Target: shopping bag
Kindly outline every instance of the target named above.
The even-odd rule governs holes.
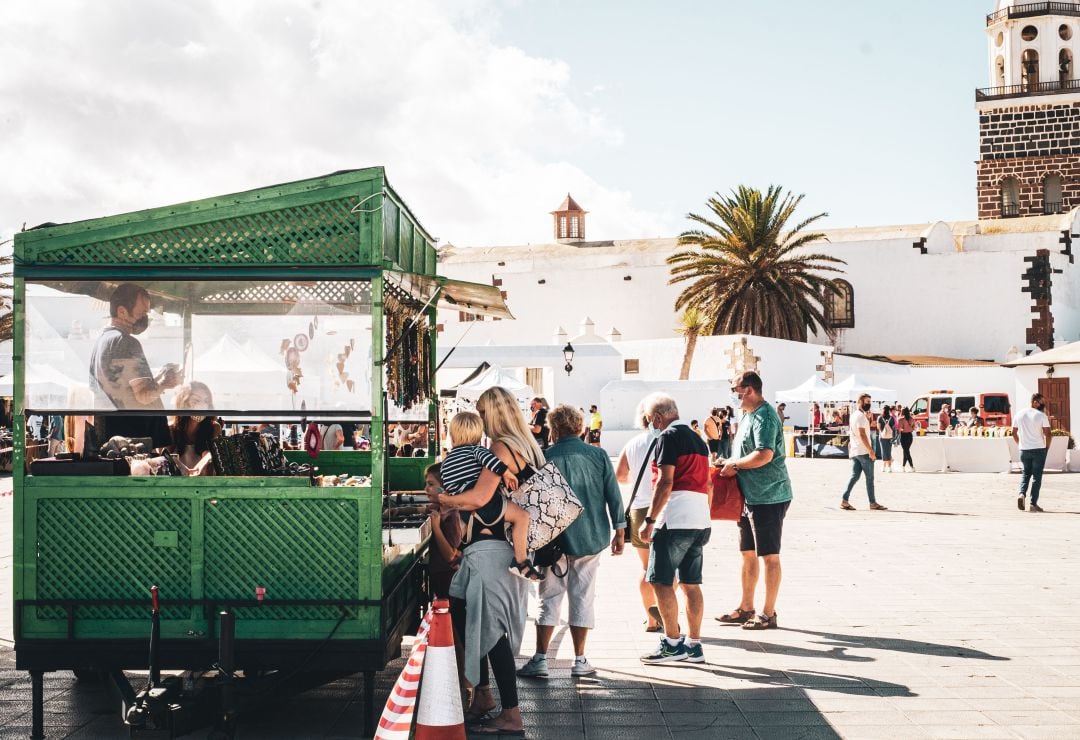
[[[710,504],[710,519],[715,520],[724,520],[737,521],[742,515],[744,508],[744,498],[738,483],[737,477],[722,477],[718,467],[712,475],[712,492]]]

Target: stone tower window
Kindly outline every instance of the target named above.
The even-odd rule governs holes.
[[[1023,52],[1021,62],[1023,82],[1025,89],[1031,92],[1037,91],[1039,80],[1039,53],[1031,48]]]
[[[1056,174],[1050,174],[1045,177],[1043,183],[1043,210],[1045,214],[1055,214],[1063,212],[1063,199],[1062,195],[1063,189],[1061,176]]]
[[[1023,28],[1021,34],[1021,38],[1025,41],[1031,41],[1038,37],[1038,29],[1034,26],[1029,25]]]
[[[1062,24],[1059,28],[1059,37],[1063,40],[1067,41],[1071,39],[1073,34],[1072,28],[1067,24]]]
[[[841,291],[837,294],[830,294],[825,298],[824,305],[826,322],[829,328],[837,329],[842,328],[854,328],[854,310],[853,289],[850,283],[841,279],[832,281]]]
[[[1005,64],[1004,58],[1002,56],[998,56],[995,62],[996,82],[996,86],[1000,87],[1004,87],[1006,83]]]
[[[1068,48],[1062,48],[1059,53],[1059,78],[1062,83],[1067,81],[1073,79],[1073,58],[1072,53]]]
[[[1019,216],[1019,183],[1016,177],[1005,177],[1001,184],[1001,217],[1014,217]]]

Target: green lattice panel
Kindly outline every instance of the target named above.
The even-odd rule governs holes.
[[[359,567],[358,505],[356,500],[316,499],[221,499],[205,502],[205,586],[208,599],[253,599],[256,586],[265,586],[268,599],[357,599],[359,592]],[[273,609],[243,608],[236,610],[239,619],[259,619],[334,620],[341,614],[335,607],[282,607]]]
[[[81,619],[146,619],[149,612],[149,587],[158,584],[162,598],[191,599],[191,504],[187,500],[126,498],[122,499],[49,499],[39,501],[37,507],[37,597],[43,599],[145,599],[146,606],[124,607],[81,607],[76,616]],[[38,617],[46,619],[62,619],[66,613],[61,609],[39,608]],[[185,619],[190,611],[184,608],[163,610],[164,619]]]
[[[74,265],[265,265],[356,264],[361,260],[358,216],[349,212],[356,199],[340,199],[297,206],[128,237],[106,240],[42,253],[37,261],[42,264],[59,263]]]

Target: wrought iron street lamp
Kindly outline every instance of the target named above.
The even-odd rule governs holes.
[[[562,351],[566,363],[564,369],[569,376],[573,369],[572,362],[575,351],[571,344],[568,341]]]

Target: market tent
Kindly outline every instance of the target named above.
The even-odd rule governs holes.
[[[825,393],[833,388],[815,374],[795,388],[776,392],[774,400],[778,403],[782,402],[789,403],[822,401]]]
[[[494,386],[500,386],[512,393],[519,402],[525,404],[535,395],[535,391],[531,387],[497,365],[489,365],[488,367],[474,374],[452,389],[459,401],[473,405],[483,392]]]
[[[828,389],[819,400],[830,402],[855,402],[862,394],[869,394],[874,402],[894,402],[897,398],[897,392],[893,389],[882,388],[863,381],[855,375],[852,375]]]
[[[50,366],[31,363],[27,363],[25,368],[26,378],[26,394],[24,404],[26,408],[65,408],[73,391],[87,388],[86,383],[79,383]],[[0,397],[14,397],[14,371],[0,378]]]

